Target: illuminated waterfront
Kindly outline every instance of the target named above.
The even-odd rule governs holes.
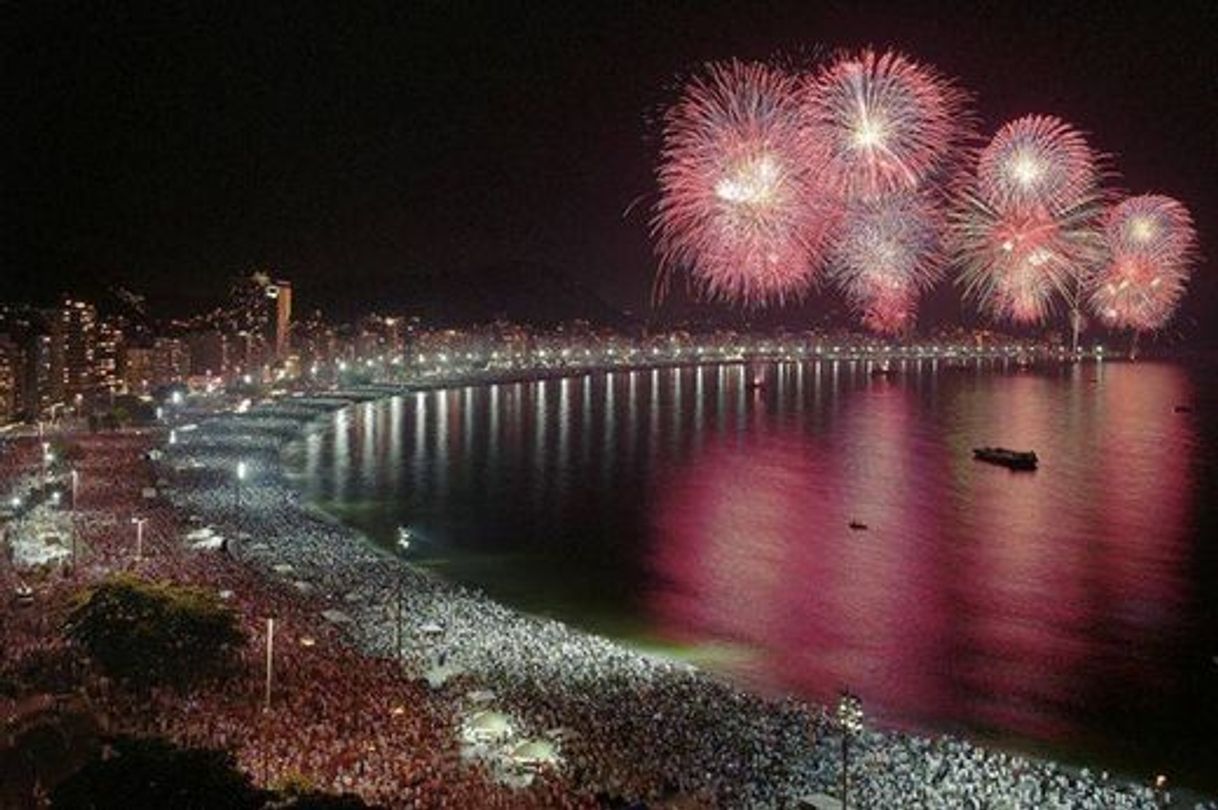
[[[872,375],[864,363],[765,365],[766,386],[752,391],[742,366],[706,366],[433,391],[357,407],[335,417],[337,430],[307,438],[297,458],[311,496],[389,544],[399,524],[411,527],[413,558],[519,606],[637,641],[675,643],[753,683],[828,700],[843,683],[861,692],[871,714],[903,727],[957,729],[1059,749],[1086,748],[1133,768],[1178,771],[1185,758],[1196,772],[1213,746],[1214,664],[1213,598],[1202,587],[1213,578],[1214,554],[1199,543],[1215,517],[1204,497],[1214,484],[1202,461],[1218,440],[1202,417],[1213,410],[1206,369],[1165,364],[1085,364],[1018,373],[1012,364],[916,370],[890,377]],[[972,462],[970,448],[989,442],[1040,452],[1039,472],[1024,476]]]

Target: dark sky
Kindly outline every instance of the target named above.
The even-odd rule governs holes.
[[[0,78],[6,109],[0,127],[3,173],[0,177],[0,298],[49,296],[84,283],[122,282],[176,304],[216,296],[238,272],[265,265],[297,281],[301,297],[359,306],[409,298],[412,278],[518,259],[560,266],[619,306],[644,308],[654,267],[644,209],[622,218],[633,199],[654,193],[655,111],[673,95],[675,77],[709,59],[807,53],[819,47],[892,44],[954,76],[975,94],[986,132],[1019,113],[1059,114],[1090,133],[1096,148],[1115,155],[1125,188],[1170,193],[1192,207],[1208,254],[1218,231],[1218,13],[1204,3],[1003,4],[971,3],[955,8],[899,3],[769,2],[581,3],[342,2],[75,3],[34,0],[3,5]],[[1211,264],[1203,267],[1190,307],[1217,304]]]

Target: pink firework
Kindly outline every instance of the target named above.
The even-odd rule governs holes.
[[[952,236],[966,296],[975,300],[996,319],[1025,323],[1042,322],[1053,309],[1056,297],[1070,297],[1099,265],[1103,255],[1103,238],[1098,226],[1099,205],[1084,205],[1070,212],[1057,214],[1043,206],[1005,209],[992,206],[976,196],[968,195],[952,215]]]
[[[1028,116],[1005,125],[979,155],[976,172],[962,192],[951,218],[951,237],[964,291],[994,317],[1021,323],[1039,323],[1047,317],[1060,297],[1075,302],[1079,291],[1101,265],[1105,248],[1102,230],[1103,196],[1093,153],[1075,129],[1049,116]]]
[[[862,323],[868,329],[879,334],[898,335],[904,333],[914,325],[916,315],[918,295],[917,291],[892,288],[878,292],[867,300],[856,307],[861,316]]]
[[[900,192],[854,201],[848,206],[831,253],[829,276],[870,329],[887,333],[900,332],[912,321],[918,297],[941,278],[943,262],[941,238],[943,223],[937,207],[929,196],[912,192]]]
[[[1080,132],[1054,116],[1030,115],[1005,124],[980,154],[977,168],[978,194],[990,205],[1002,210],[1032,210],[1042,208],[1051,212],[1070,211],[1095,195],[1099,181],[1096,156]]]
[[[1173,198],[1157,195],[1141,195],[1124,200],[1110,211],[1104,226],[1110,261],[1092,284],[1090,302],[1093,310],[1103,323],[1112,328],[1150,331],[1161,328],[1170,318],[1183,295],[1192,264],[1196,255],[1196,236],[1188,209]]]
[[[958,147],[970,131],[970,117],[965,114],[965,96],[953,83],[934,70],[892,50],[879,53],[866,48],[858,54],[844,53],[822,69],[805,86],[805,101],[818,138],[828,141],[829,152],[825,179],[831,188],[848,197],[867,196],[919,188],[939,177],[957,155]]]
[[[806,124],[796,78],[763,64],[733,62],[709,65],[705,76],[691,80],[677,104],[666,112],[661,165],[658,172],[660,196],[653,222],[663,281],[671,268],[688,267],[695,283],[707,297],[751,305],[778,302],[805,294],[822,264],[828,236],[837,215],[837,204],[825,196],[816,181],[825,151]]]
[[[1191,215],[1184,205],[1172,198],[1161,195],[1146,194],[1127,198],[1112,208],[1105,222],[1105,234],[1110,251],[1115,255],[1144,257],[1175,264],[1190,259],[1196,247],[1196,236]]]

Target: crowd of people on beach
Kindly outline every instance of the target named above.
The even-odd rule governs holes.
[[[450,702],[404,672],[399,662],[366,656],[345,639],[340,628],[319,618],[326,606],[314,596],[261,577],[216,546],[194,547],[185,539],[196,525],[166,499],[173,486],[164,469],[148,459],[151,437],[126,434],[75,437],[80,450],[78,502],[53,516],[61,523],[72,522],[80,548],[76,572],[67,567],[21,572],[36,588],[36,603],[7,613],[0,627],[0,674],[35,670],[40,682],[15,684],[31,694],[37,687],[55,695],[0,695],[0,708],[9,733],[19,728],[22,715],[82,697],[105,733],[163,737],[180,745],[230,750],[258,785],[302,785],[330,792],[356,794],[370,804],[387,807],[590,807],[594,802],[553,774],[541,773],[524,789],[502,786],[477,764],[462,759],[454,730],[457,720]],[[86,663],[61,630],[75,593],[119,572],[210,590],[232,607],[249,640],[234,678],[189,689],[157,688],[150,693],[126,690]],[[14,533],[36,533],[48,520],[49,503],[23,513],[5,528]],[[271,700],[265,694],[266,618],[275,618]],[[6,564],[0,576],[7,598],[18,572]],[[137,548],[134,518],[144,519],[142,544]],[[50,662],[63,673],[53,682],[46,681]]]
[[[303,503],[280,466],[283,449],[350,403],[385,395],[380,390],[288,399],[221,416],[180,409],[169,416],[173,433],[157,434],[164,456],[149,459],[150,437],[83,437],[82,482],[74,525],[85,547],[78,578],[118,569],[213,589],[234,606],[249,634],[244,681],[182,695],[169,689],[138,700],[91,673],[85,689],[113,726],[189,744],[235,750],[241,766],[263,784],[300,777],[323,789],[358,794],[369,802],[396,807],[591,806],[608,802],[687,802],[689,806],[787,807],[840,794],[842,731],[824,707],[757,695],[682,663],[642,654],[554,621],[517,613],[473,589],[434,577],[367,543],[357,532]],[[929,738],[865,727],[850,740],[849,797],[856,808],[1156,808],[1170,798],[1161,790],[986,748],[953,737]],[[510,764],[512,750],[525,740],[545,740],[557,750],[553,763],[517,767],[531,778],[508,783],[504,770],[463,755],[459,729],[489,709],[511,720],[490,742]],[[267,617],[276,619],[270,710],[263,681]],[[19,644],[3,653],[6,660],[39,644],[33,622],[23,630],[5,629]],[[141,558],[136,559],[131,517],[147,518]],[[222,542],[195,545],[187,538],[205,536]]]
[[[450,695],[458,708],[471,689],[493,694],[495,706],[512,717],[516,737],[560,739],[558,771],[574,785],[596,795],[655,801],[679,796],[716,806],[791,806],[816,794],[837,795],[840,782],[840,730],[822,708],[795,701],[764,698],[681,663],[645,655],[554,621],[518,613],[469,588],[432,577],[375,548],[354,531],[303,504],[280,467],[279,454],[287,443],[324,425],[324,417],[345,404],[374,396],[354,391],[346,396],[281,401],[207,424],[177,444],[167,460],[189,476],[174,494],[180,508],[241,537],[232,553],[273,577],[334,601],[338,626],[373,656],[405,657],[404,668],[417,676],[439,672],[437,691]],[[1135,785],[1041,761],[990,751],[954,738],[933,739],[867,729],[853,743],[851,783],[859,807],[906,807],[914,795],[923,806],[1155,808],[1165,797],[1149,785]],[[232,472],[242,460],[249,466],[238,502]]]

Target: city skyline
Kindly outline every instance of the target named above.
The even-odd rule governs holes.
[[[547,267],[621,310],[647,316],[655,259],[647,236],[661,109],[676,97],[674,83],[706,61],[732,57],[806,59],[806,50],[888,43],[924,57],[975,89],[983,130],[1030,109],[1063,115],[1083,129],[1099,151],[1119,158],[1124,186],[1174,193],[1193,209],[1204,245],[1216,208],[1207,177],[1214,159],[1213,54],[1198,39],[1214,12],[1181,4],[1166,11],[1052,8],[1037,16],[992,9],[992,24],[959,9],[896,11],[864,7],[773,7],[745,29],[723,24],[736,13],[730,5],[696,13],[681,6],[620,14],[590,8],[555,17],[492,11],[460,23],[438,11],[395,19],[370,8],[337,16],[304,7],[291,19],[267,9],[224,17],[190,10],[117,16],[46,11],[24,16],[13,30],[18,69],[6,76],[31,103],[10,133],[7,154],[25,156],[11,165],[2,255],[9,298],[51,299],[91,284],[127,286],[178,312],[197,299],[220,299],[230,278],[263,266],[296,279],[318,305],[349,315],[377,300],[438,310],[459,276],[476,286],[531,266]],[[1191,340],[1214,337],[1204,313],[1218,291],[1203,260],[1176,327]],[[805,305],[760,314],[761,321],[800,325],[835,310],[832,298],[814,298]],[[971,316],[942,285],[925,307],[929,325]],[[621,70],[598,75],[595,67],[620,52],[634,55]],[[235,44],[264,42],[274,32],[276,44],[258,60]],[[60,58],[50,37],[81,46],[73,59]],[[699,307],[693,311],[731,321],[739,313]],[[31,94],[59,82],[72,87],[68,93]],[[66,216],[89,225],[66,230]],[[513,107],[518,90],[533,100]],[[591,50],[572,46],[595,37]]]

